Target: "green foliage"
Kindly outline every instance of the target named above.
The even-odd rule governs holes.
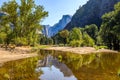
[[[4,44],[4,42],[7,36],[6,35],[4,32],[0,32],[0,43],[3,44]]]
[[[71,41],[74,40],[82,40],[82,34],[80,28],[73,28],[71,32],[70,30],[70,36],[69,37]]]
[[[80,47],[82,43],[82,41],[78,40],[72,40],[74,41],[70,41],[70,46],[75,47]]]
[[[64,30],[60,32],[59,33],[60,36],[63,40],[64,45],[65,44],[68,43],[69,31],[68,30]]]
[[[3,26],[5,27],[1,26],[0,29],[0,43],[4,44],[8,44],[10,40],[10,36],[9,36],[11,33],[12,32],[9,25],[7,24],[5,25]]]
[[[97,50],[102,49],[108,49],[108,47],[106,46],[96,46],[95,44],[94,48]]]
[[[99,34],[101,37],[103,41],[103,43],[111,49],[119,50],[120,48],[120,8],[119,10],[120,6],[120,1],[119,3],[115,5],[115,10],[111,12],[107,13],[102,16],[103,22],[101,26],[101,28]]]
[[[68,43],[69,41],[69,31],[68,30],[64,30],[62,31],[61,31],[58,33],[53,37],[51,38],[54,40],[54,44],[64,44],[64,45]]]
[[[64,30],[59,33],[62,38],[67,38],[69,35],[69,31],[68,30]]]
[[[14,40],[16,41],[14,41],[17,46],[24,46],[28,45],[27,39],[25,38],[19,38],[19,37]]]
[[[42,35],[41,34],[40,43],[40,44],[47,45],[52,45],[53,43],[53,39],[52,38],[48,38]]]
[[[53,43],[53,39],[52,38],[48,38],[48,44],[52,45]]]
[[[6,13],[6,15],[1,17],[0,20],[1,20],[0,24],[2,27],[6,27],[6,25],[10,25],[8,26],[11,27],[11,23],[13,25],[12,28],[9,28],[11,31],[8,35],[8,31],[7,29],[3,29],[5,30],[4,33],[6,34],[7,38],[7,40],[5,40],[3,39],[5,43],[9,43],[8,44],[14,39],[14,40],[18,40],[18,41],[13,42],[16,44],[31,45],[36,45],[38,43],[39,37],[39,31],[41,30],[41,26],[40,23],[43,19],[44,18],[47,16],[48,12],[44,11],[44,8],[41,6],[35,4],[34,0],[19,0],[21,1],[20,3],[22,4],[19,4],[15,1],[17,0],[12,0],[8,2],[5,2],[0,9],[2,11]],[[22,40],[24,41],[19,41]]]
[[[95,41],[87,34],[84,28],[80,29],[81,28],[74,28],[70,31],[69,36],[69,38],[66,37],[68,41],[66,42],[69,42],[69,46],[75,47],[86,46],[94,46],[95,45]],[[69,32],[66,31],[64,30],[58,33],[58,34],[53,37],[54,41],[56,42],[57,40],[57,44],[62,44],[64,42],[65,36],[64,34]],[[88,28],[89,28],[89,27],[88,26]],[[96,28],[96,30],[97,30],[97,29]],[[92,34],[92,33],[91,32],[91,34]],[[97,34],[97,33],[96,32],[96,34]]]
[[[100,36],[99,34],[97,37],[97,40],[96,45],[101,46],[99,45],[103,45],[103,41],[101,37]]]
[[[91,47],[95,45],[95,43],[93,39],[86,33],[83,33],[83,41],[82,46],[91,46]]]
[[[89,25],[85,26],[84,31],[85,32],[87,32],[89,36],[95,40],[96,42],[97,39],[96,38],[98,34],[98,27],[94,24]]]
[[[65,45],[63,44],[59,44],[60,47],[63,47]]]

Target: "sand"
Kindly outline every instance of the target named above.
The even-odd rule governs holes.
[[[8,62],[9,61],[21,59],[31,57],[37,56],[37,53],[30,53],[30,48],[26,48],[18,47],[13,51],[6,50],[2,48],[0,48],[0,63]]]
[[[81,54],[87,54],[94,53],[103,52],[114,53],[118,53],[118,51],[115,51],[107,49],[102,49],[96,50],[95,48],[91,47],[73,47],[75,48],[71,47],[51,47],[47,48],[44,49],[48,50],[53,50],[64,51],[76,53]]]
[[[30,50],[31,52],[31,48],[20,47],[16,47],[14,51],[5,50],[4,48],[0,48],[0,63],[8,62],[9,61],[21,59],[26,58],[33,57],[37,56],[37,52],[35,53],[31,53]],[[106,49],[102,49],[96,50],[95,48],[91,47],[74,47],[76,48],[70,47],[49,47],[47,48],[43,48],[46,50],[53,50],[62,51],[75,53],[82,54],[87,54],[101,52],[115,53],[119,53],[116,51]]]

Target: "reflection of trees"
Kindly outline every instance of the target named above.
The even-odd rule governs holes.
[[[79,80],[86,80],[84,79],[90,80],[88,79],[97,80],[118,80],[120,79],[117,74],[119,72],[120,64],[120,54],[108,53],[103,53],[89,54],[85,54],[83,55],[66,52],[59,52],[53,51],[52,54],[54,58],[54,56],[57,57],[60,55],[62,56],[62,62],[66,64],[67,64],[67,65],[71,70],[73,73],[78,79]]]
[[[71,69],[73,73],[77,78],[81,80],[84,79],[82,80],[86,79],[99,80],[105,79],[106,80],[110,79],[111,80],[118,80],[120,79],[117,75],[118,70],[120,66],[120,54],[113,54],[101,53],[97,54],[83,55],[81,55],[82,57],[81,56],[82,65],[77,66],[78,63],[79,65],[79,60],[77,60],[79,56],[80,59],[80,56],[78,55],[75,56],[77,57],[75,61],[75,59],[70,60],[72,61],[68,63],[67,66]],[[67,56],[71,56],[73,55],[69,55]]]
[[[39,77],[40,73],[35,73],[36,61],[37,63],[38,58],[30,58],[28,59],[22,60],[10,62],[6,63],[1,69],[0,67],[0,80],[9,80],[7,79],[12,80],[30,80],[28,79],[33,80],[38,80],[38,75]]]
[[[67,59],[66,64],[70,65],[69,64],[71,65],[69,66],[71,66],[76,70],[78,70],[80,67],[85,66],[89,66],[89,64],[90,64],[94,61],[96,57],[95,54],[87,55],[83,55],[77,54],[67,53],[67,56],[66,61]]]

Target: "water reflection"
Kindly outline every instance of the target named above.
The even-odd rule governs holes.
[[[41,71],[44,73],[40,76],[40,80],[77,80],[74,76],[72,72],[64,63],[60,62],[57,58],[52,56],[53,55],[47,55],[43,60],[39,60],[38,63],[38,68],[36,70],[37,72]]]
[[[31,58],[14,61],[8,62],[4,64],[0,64],[0,80],[120,80],[120,54],[112,53],[106,53],[88,54],[81,54],[83,55],[73,53],[65,52],[54,51],[40,50],[38,57]]]
[[[120,72],[119,70],[120,66],[120,54],[112,53],[103,53],[91,54],[87,54],[83,55],[66,52],[51,51],[47,51],[41,50],[39,55],[42,56],[52,55],[52,57],[57,58],[59,61],[59,56],[63,57],[62,58],[62,61],[60,61],[69,67],[69,68],[73,74],[77,79],[78,80],[120,80],[119,74]],[[65,68],[64,70],[66,70]]]
[[[41,73],[40,72],[38,73],[35,72],[36,65],[39,58],[37,57],[33,57],[35,58],[31,58],[20,60],[8,62],[4,64],[3,63],[1,68],[0,66],[0,80],[38,80],[38,77]]]

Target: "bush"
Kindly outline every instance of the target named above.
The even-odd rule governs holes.
[[[64,46],[64,44],[59,44],[60,47]]]
[[[53,43],[53,39],[49,38],[48,37],[47,41],[49,45],[52,45]]]
[[[106,46],[94,46],[94,47],[96,50],[101,49],[108,49],[108,47]]]
[[[83,36],[83,41],[82,46],[86,46],[93,47],[95,45],[95,41],[86,33],[84,33]]]
[[[8,35],[3,32],[1,32],[0,35],[0,44],[3,44],[4,43],[7,36]]]
[[[88,40],[84,40],[82,44],[82,46],[93,47],[95,44],[94,40],[90,39]]]
[[[18,46],[24,46],[28,45],[28,42],[26,38],[19,38],[19,37],[15,39],[15,44]]]
[[[74,47],[78,47],[81,46],[82,42],[83,41],[78,40],[74,40],[70,42],[70,46]]]

